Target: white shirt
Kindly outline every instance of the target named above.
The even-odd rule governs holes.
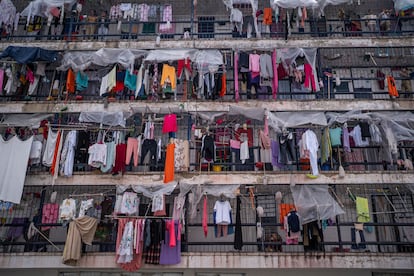
[[[217,200],[214,206],[214,210],[216,213],[215,217],[216,219],[216,224],[230,224],[231,222],[230,216],[231,208],[229,201],[223,201]]]
[[[101,143],[103,144],[96,143],[89,147],[88,151],[89,155],[88,161],[88,165],[98,168],[102,165],[106,166],[107,147],[106,144]]]

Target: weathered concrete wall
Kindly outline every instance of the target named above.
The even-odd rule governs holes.
[[[407,254],[337,254],[323,253],[311,255],[282,253],[276,254],[236,253],[198,253],[182,254],[181,264],[164,266],[143,264],[142,268],[142,272],[149,271],[165,271],[176,272],[192,270],[200,272],[205,271],[211,272],[216,271],[238,273],[247,272],[247,275],[257,275],[258,272],[269,273],[279,271],[287,272],[289,270],[309,274],[307,273],[325,272],[316,275],[332,275],[332,270],[350,269],[354,276],[356,271],[364,273],[383,270],[394,271],[405,271],[410,270],[414,273],[414,256]],[[114,254],[87,254],[83,256],[75,267],[62,264],[61,255],[46,253],[38,253],[36,254],[3,254],[0,258],[0,272],[7,272],[11,269],[32,269],[32,271],[40,270],[53,269],[75,271],[90,269],[98,269],[107,270],[120,269],[116,263]],[[351,274],[335,274],[336,275],[353,275]],[[329,272],[330,270],[331,274],[323,274]]]

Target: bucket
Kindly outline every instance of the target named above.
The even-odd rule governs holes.
[[[222,167],[219,165],[213,165],[212,168],[214,172],[221,172],[222,171]]]

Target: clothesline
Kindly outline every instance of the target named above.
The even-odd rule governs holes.
[[[87,197],[100,196],[104,196],[104,193],[84,193],[82,194],[70,194],[69,197]]]
[[[142,216],[126,215],[127,216],[121,215],[123,216],[106,215],[105,217],[113,219],[131,218],[144,219],[171,219],[174,217],[164,216]]]

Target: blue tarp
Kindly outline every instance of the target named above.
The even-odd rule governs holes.
[[[28,47],[8,46],[4,51],[0,53],[0,59],[2,58],[9,57],[21,64],[25,64],[30,63],[37,61],[56,62],[59,54],[56,51],[48,50],[36,47]]]

